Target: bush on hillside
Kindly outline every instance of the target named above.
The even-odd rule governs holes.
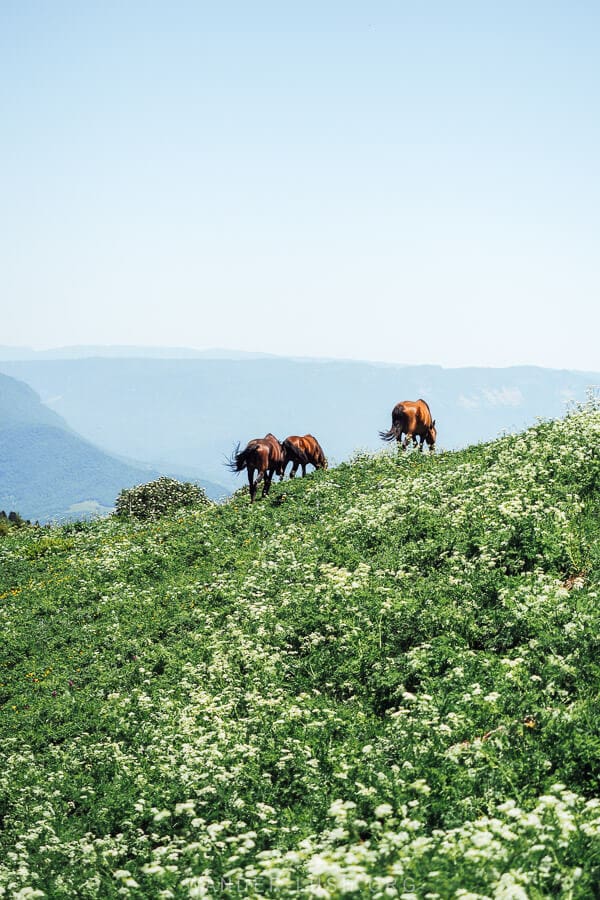
[[[11,528],[19,528],[31,524],[29,520],[24,520],[16,511],[10,511],[8,515],[6,514],[5,510],[0,510],[0,536],[7,535]]]
[[[154,518],[171,513],[181,508],[202,505],[211,504],[203,489],[189,482],[181,482],[164,476],[154,481],[122,490],[116,500],[116,515],[123,517],[133,517],[141,520]]]

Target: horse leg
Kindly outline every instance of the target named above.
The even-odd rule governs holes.
[[[302,462],[302,477],[305,477],[306,473],[306,463]]]
[[[294,460],[292,468],[290,472],[290,479],[295,477],[297,471],[299,466],[299,462],[295,461]]]
[[[264,497],[268,494],[271,484],[273,474],[273,470],[267,470],[265,474],[264,484],[263,489],[262,496]]]
[[[285,476],[285,470],[287,465],[287,461],[286,463],[282,464],[280,471],[280,481],[284,481],[283,480]]]
[[[408,447],[409,441],[413,441],[413,435],[409,432],[406,433],[402,446],[405,451]]]
[[[255,483],[253,478],[254,474],[254,469],[248,466],[247,471],[249,484],[250,496],[250,500],[251,504],[254,503],[256,492],[257,487],[257,483]]]

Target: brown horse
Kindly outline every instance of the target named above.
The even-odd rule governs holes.
[[[301,437],[296,435],[288,436],[282,443],[284,456],[281,472],[281,481],[283,479],[287,465],[291,461],[293,465],[290,474],[290,479],[295,476],[299,466],[302,466],[302,477],[306,475],[306,465],[311,464],[316,469],[327,469],[327,461],[319,443],[312,435],[308,434]]]
[[[281,444],[273,434],[269,433],[264,438],[251,440],[243,451],[239,451],[239,445],[227,464],[231,470],[236,473],[246,469],[248,476],[251,503],[254,502],[259,482],[264,478],[262,497],[268,494],[272,479],[274,474],[281,474],[284,455]],[[254,480],[254,472],[258,472],[258,477]]]
[[[380,432],[380,437],[387,442],[395,439],[405,450],[411,440],[414,446],[420,437],[420,451],[426,441],[430,450],[434,451],[437,434],[435,421],[432,417],[430,409],[426,401],[420,399],[416,401],[402,401],[395,406],[392,412],[392,428],[386,432]],[[404,441],[401,440],[404,433]]]

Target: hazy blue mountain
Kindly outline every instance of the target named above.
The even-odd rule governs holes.
[[[239,440],[242,444],[271,430],[281,438],[291,433],[315,433],[330,458],[340,461],[359,448],[375,449],[383,446],[377,432],[390,426],[392,406],[399,400],[426,397],[437,420],[439,447],[454,448],[493,438],[503,431],[520,429],[538,418],[563,415],[568,401],[584,400],[587,386],[600,383],[600,374],[530,367],[445,369],[435,366],[405,366],[333,361],[302,361],[278,358],[246,360],[93,359],[9,362],[0,363],[0,369],[33,385],[50,408],[60,413],[78,432],[110,452],[146,460],[158,468],[168,462],[187,472],[222,483],[242,483],[226,472],[222,462]]]
[[[75,433],[57,413],[41,402],[39,397],[31,387],[10,377],[0,375],[0,509],[17,511],[26,518],[43,521],[54,518],[77,517],[109,511],[121,488],[158,478],[159,472],[149,466],[135,465],[109,455]],[[205,482],[200,482],[213,498],[223,495],[222,487]],[[171,467],[161,467],[160,474],[174,474]]]
[[[32,388],[23,382],[10,377],[0,376],[0,429],[4,430],[8,428],[12,429],[32,425],[39,426],[43,425],[69,430],[69,427],[60,415],[41,402],[40,398]]]

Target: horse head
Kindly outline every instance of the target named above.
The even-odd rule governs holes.
[[[433,419],[431,423],[428,427],[427,432],[425,436],[426,441],[431,450],[434,450],[437,437],[436,421]]]

